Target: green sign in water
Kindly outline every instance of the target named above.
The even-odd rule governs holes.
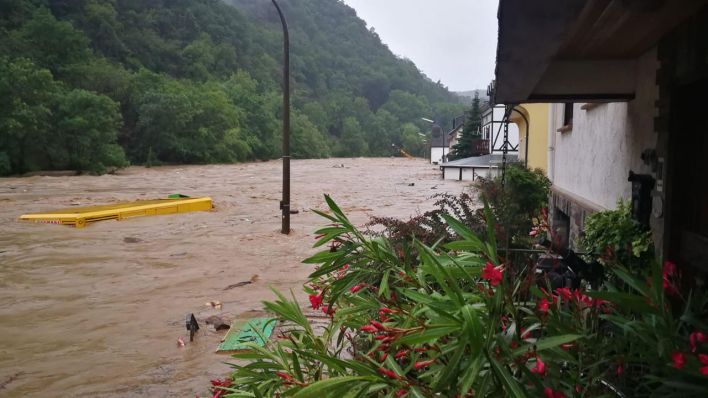
[[[240,330],[234,327],[228,332],[223,341],[218,347],[217,352],[228,352],[249,350],[249,347],[244,344],[249,343],[254,343],[263,347],[273,331],[276,321],[274,318],[255,318],[248,321]]]

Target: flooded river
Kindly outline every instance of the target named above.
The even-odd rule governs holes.
[[[389,159],[335,159],[292,161],[292,207],[301,213],[292,216],[292,234],[280,235],[281,166],[279,161],[233,165],[145,168],[133,167],[110,176],[0,178],[0,397],[153,397],[206,395],[210,379],[227,375],[229,357],[214,352],[224,332],[209,331],[202,319],[215,314],[237,322],[260,314],[262,300],[274,297],[268,287],[298,290],[312,268],[299,262],[312,253],[313,231],[325,221],[307,209],[324,209],[323,193],[330,193],[355,223],[364,224],[371,215],[406,217],[432,208],[431,195],[442,192],[460,193],[466,184],[440,180],[440,171],[423,160]],[[94,223],[83,229],[19,222],[16,217],[24,213],[78,206],[165,197],[172,193],[213,197],[214,211]],[[186,336],[185,314],[192,312],[197,316],[202,327],[194,341],[179,349],[176,338]],[[229,285],[254,277],[255,283],[227,290]],[[205,306],[206,301],[222,301],[221,311]]]

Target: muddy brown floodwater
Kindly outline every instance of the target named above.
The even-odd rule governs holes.
[[[440,180],[440,170],[424,161],[396,158],[292,161],[292,205],[301,212],[292,216],[292,232],[288,237],[280,234],[281,165],[278,161],[233,165],[144,168],[132,167],[111,176],[0,178],[0,397],[152,397],[206,395],[210,379],[227,375],[229,357],[214,352],[224,332],[209,331],[202,320],[213,314],[238,322],[260,314],[262,300],[274,298],[269,286],[283,290],[294,289],[300,300],[306,301],[298,290],[312,269],[300,261],[313,253],[314,229],[326,222],[307,209],[325,209],[323,193],[330,193],[356,225],[365,223],[371,215],[405,217],[433,208],[432,194],[446,192],[457,194],[468,188],[460,182]],[[83,229],[19,222],[16,217],[24,213],[69,207],[164,197],[171,193],[212,197],[216,208],[212,211],[94,223]],[[202,325],[194,342],[178,349],[177,338],[186,336],[185,315],[193,311]],[[248,280],[254,275],[258,275],[257,282],[225,291],[226,286]],[[205,306],[206,301],[222,301],[221,311]]]

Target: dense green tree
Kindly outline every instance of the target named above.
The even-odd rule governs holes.
[[[136,144],[136,156],[142,155],[145,160],[149,152],[153,153],[157,160],[165,162],[184,163],[233,162],[250,158],[251,149],[242,138],[240,123],[243,112],[232,103],[226,94],[220,87],[210,84],[197,85],[169,80],[165,80],[164,84],[156,89],[147,92],[139,99],[137,127],[141,138]]]
[[[291,155],[295,158],[320,158],[330,156],[329,142],[326,136],[310,121],[306,115],[297,112],[293,116],[291,126]]]
[[[0,175],[42,168],[72,168],[95,171],[126,163],[116,143],[121,146],[130,161],[140,163],[148,161],[204,163],[279,158],[281,151],[281,81],[282,35],[278,19],[270,3],[258,0],[0,0],[0,56],[2,60],[0,126]],[[413,144],[409,123],[427,130],[420,117],[430,117],[443,122],[464,111],[458,98],[440,84],[431,81],[409,60],[396,57],[372,30],[343,2],[327,0],[302,0],[282,5],[291,25],[293,98],[292,153],[297,157],[348,156],[390,156],[394,145]],[[85,156],[85,143],[101,148],[95,155]],[[82,109],[103,115],[81,115]]]
[[[118,130],[122,122],[117,103],[105,96],[78,89],[69,89],[54,81],[51,71],[39,67],[27,59],[10,60],[6,58],[0,58],[0,143],[0,174],[20,173],[40,169],[72,169],[102,172],[109,167],[121,167],[127,164],[123,150],[116,142]]]
[[[424,156],[426,149],[426,147],[421,130],[415,125],[411,123],[407,123],[401,126],[401,147],[408,153],[414,156]]]
[[[99,95],[83,90],[75,89],[57,94],[53,115],[55,130],[50,133],[45,152],[50,162],[50,167],[60,169],[86,170],[99,173],[103,172],[109,167],[122,167],[127,165],[123,149],[116,143],[118,130],[122,122],[117,103],[103,95]]]
[[[366,156],[369,149],[360,125],[356,119],[352,117],[347,117],[343,122],[342,134],[340,138],[338,149],[338,156],[352,156],[350,157]]]
[[[32,59],[37,65],[49,69],[53,74],[57,74],[66,66],[86,61],[90,55],[89,46],[90,40],[79,30],[75,29],[71,23],[57,20],[46,7],[41,7],[36,10],[31,19],[15,32],[16,45],[21,46],[15,52]]]
[[[257,81],[250,77],[246,71],[238,71],[223,84],[223,89],[230,100],[235,106],[242,110],[242,129],[244,137],[251,149],[251,153],[248,158],[267,159],[277,157],[281,150],[281,125],[276,117],[281,105],[281,98],[274,92],[269,91],[264,92],[260,89]]]
[[[428,102],[424,97],[400,90],[394,90],[390,93],[389,100],[381,107],[399,118],[399,120],[411,122],[422,128],[426,123],[420,118],[428,118],[432,116],[432,110]]]
[[[45,146],[51,127],[51,103],[59,88],[49,71],[38,67],[31,61],[23,58],[14,60],[4,57],[0,59],[0,156],[4,159],[2,167],[3,174],[19,173],[40,168],[43,164],[43,156],[36,150]]]

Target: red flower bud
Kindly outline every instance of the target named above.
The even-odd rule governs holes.
[[[708,355],[704,354],[700,354],[699,353],[698,358],[702,365],[708,365]]]
[[[359,284],[350,288],[350,292],[352,293],[356,293],[360,290],[366,285],[362,284]]]
[[[410,350],[405,349],[407,350],[401,350],[394,355],[395,360],[396,359],[399,359],[407,355],[410,351]]]
[[[673,364],[672,366],[675,368],[680,369],[685,365],[685,359],[684,355],[680,352],[672,352],[671,357]]]
[[[372,334],[377,332],[377,330],[374,326],[370,325],[365,325],[360,328],[361,331],[369,333],[373,333]]]
[[[435,360],[428,360],[426,361],[421,361],[414,363],[413,368],[417,370],[420,369],[424,368],[435,362]]]
[[[374,320],[371,320],[370,323],[372,325],[377,329],[380,331],[384,331],[388,329],[387,327],[386,327],[382,324]]]
[[[378,371],[380,373],[384,376],[393,379],[398,379],[399,377],[394,371],[387,369],[383,368],[379,368]]]
[[[699,331],[695,331],[697,332],[692,332],[689,337],[691,350],[693,352],[695,352],[698,344],[702,344],[708,340],[708,337],[703,333]]]

